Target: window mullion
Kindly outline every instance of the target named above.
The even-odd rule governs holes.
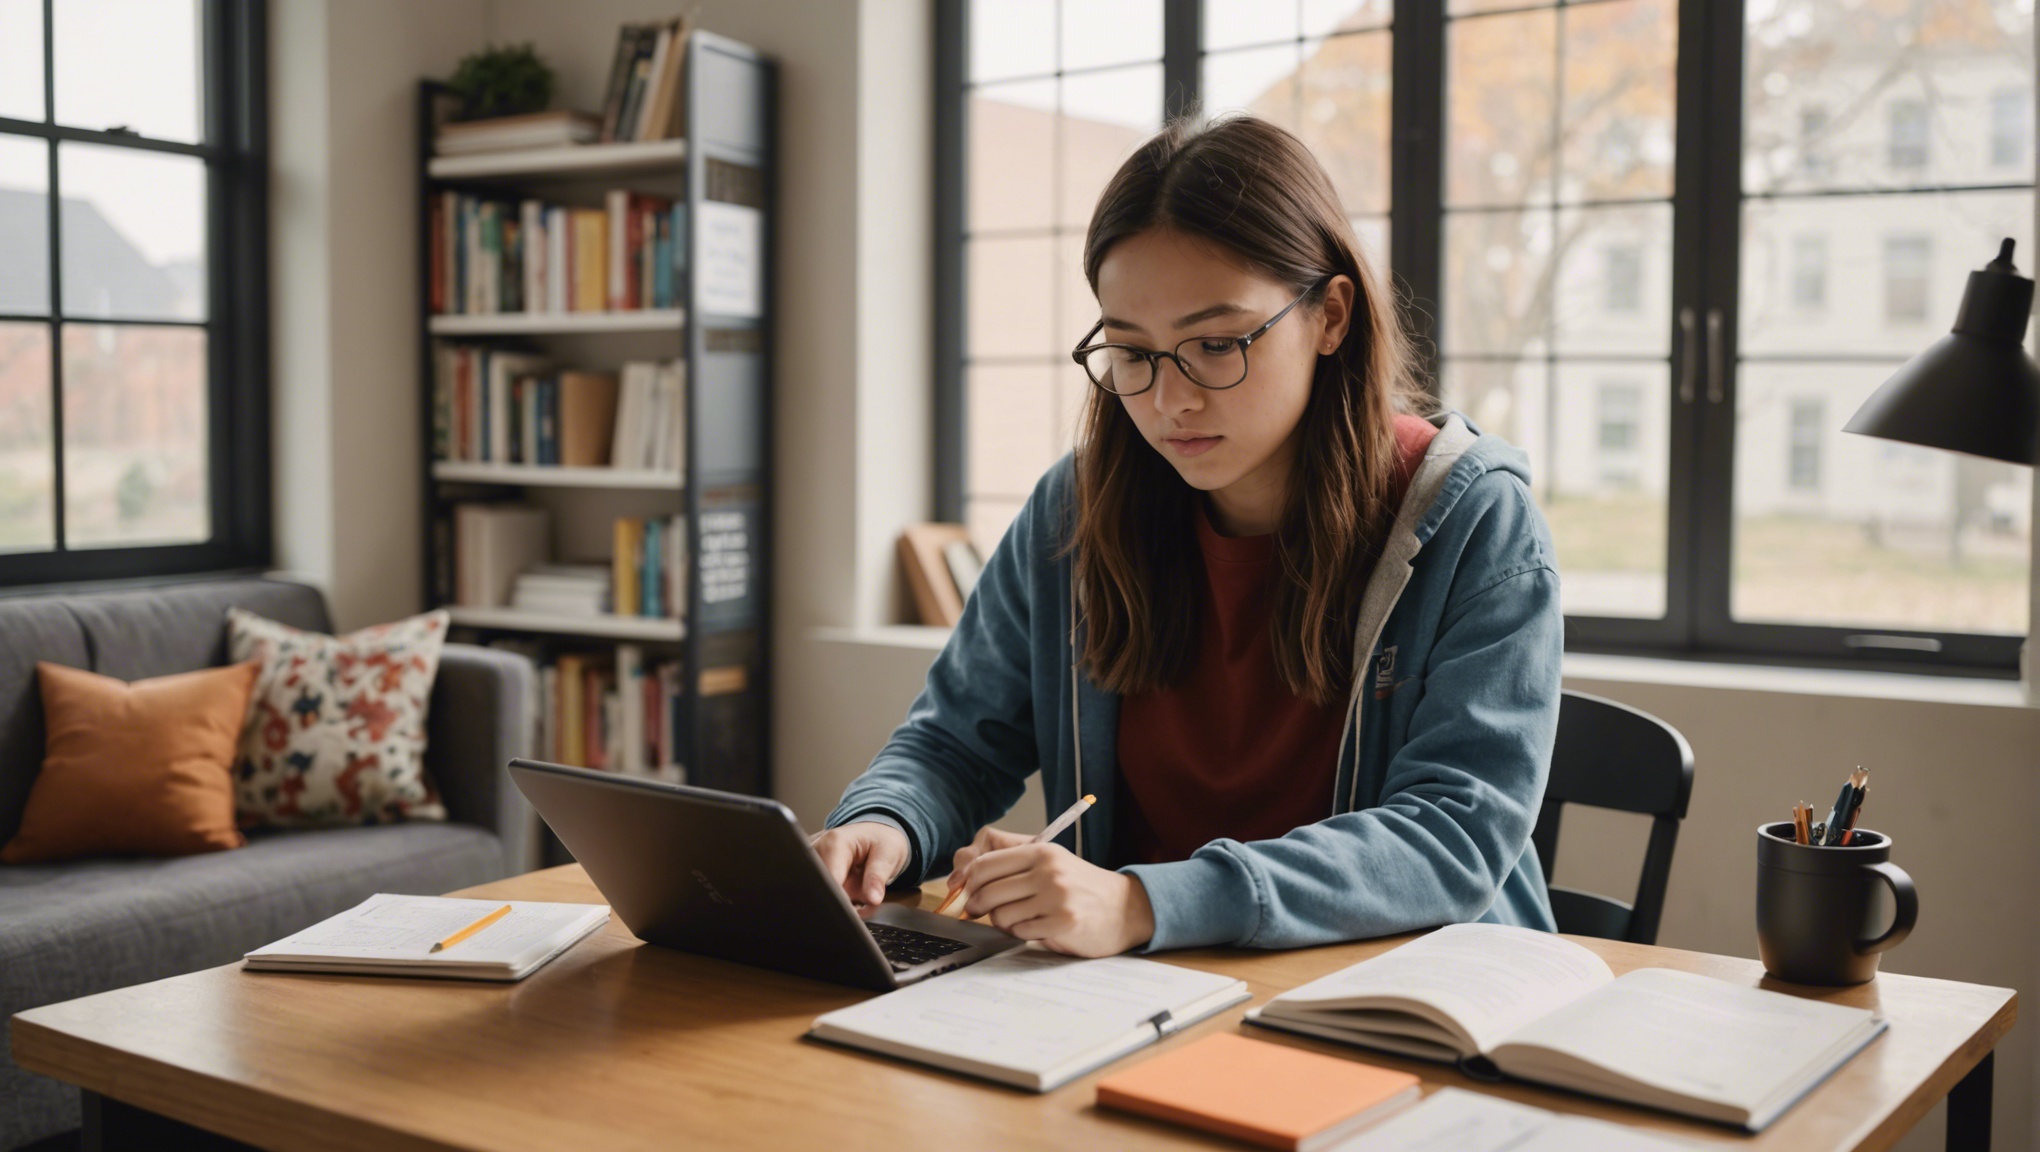
[[[52,504],[53,552],[67,552],[65,444],[62,283],[61,185],[58,161],[59,141],[53,136],[46,141],[47,181],[47,216],[48,298],[50,351]],[[54,0],[43,0],[44,122],[55,126]]]
[[[1446,21],[1444,0],[1399,0],[1391,34],[1390,272],[1411,327],[1425,383],[1435,396],[1438,389],[1437,319],[1440,314],[1442,247]]]
[[[1743,3],[1725,5],[1686,0],[1686,6],[1702,9],[1686,26],[1694,31],[1700,72],[1690,89],[1699,104],[1691,210],[1701,217],[1693,239],[1698,246],[1695,292],[1698,383],[1692,408],[1694,456],[1691,468],[1691,526],[1684,535],[1690,551],[1692,646],[1729,648],[1730,602],[1734,562],[1734,497],[1737,366],[1734,350],[1738,321],[1743,113]],[[1723,388],[1712,396],[1707,383],[1718,372]],[[1719,327],[1719,340],[1707,338],[1710,321]]]
[[[934,282],[935,445],[934,464],[935,517],[942,521],[962,523],[965,514],[966,354],[966,280],[964,260],[965,199],[968,162],[966,77],[969,37],[969,0],[938,0],[935,9],[936,35],[933,224],[936,230]]]
[[[1164,97],[1163,112],[1165,120],[1175,119],[1201,102],[1202,0],[1165,0],[1164,17]]]

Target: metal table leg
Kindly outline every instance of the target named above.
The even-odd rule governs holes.
[[[155,1152],[174,1148],[180,1152],[260,1152],[254,1147],[85,1090],[82,1094],[81,1152]]]
[[[1991,1144],[1991,1134],[1994,1058],[1994,1051],[1987,1054],[1948,1094],[1946,1149],[1950,1152],[1987,1152]]]

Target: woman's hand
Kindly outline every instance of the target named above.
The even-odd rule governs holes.
[[[1054,952],[1089,957],[1114,955],[1148,942],[1154,933],[1153,911],[1143,885],[1134,877],[1096,867],[1054,843],[1036,843],[1015,834],[986,828],[971,845],[957,854],[958,868],[951,878],[952,887],[965,882],[972,888],[963,908],[967,917],[989,916],[993,925],[1024,940],[1037,940]]]
[[[911,846],[905,834],[891,825],[872,822],[852,822],[813,836],[811,843],[824,865],[854,903],[875,906],[883,902],[886,886],[904,870],[911,858]]]

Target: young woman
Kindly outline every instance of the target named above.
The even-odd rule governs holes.
[[[1215,944],[1287,948],[1476,919],[1552,929],[1546,883],[1529,839],[1545,786],[1559,700],[1562,627],[1552,549],[1519,451],[1448,413],[1425,419],[1399,314],[1364,261],[1327,175],[1297,139],[1265,122],[1246,117],[1171,127],[1141,147],[1106,188],[1088,231],[1084,265],[1103,317],[1075,355],[1095,384],[1077,450],[1046,474],[1003,538],[905,722],[846,793],[814,845],[854,900],[868,904],[951,863],[951,886],[968,885],[965,913],[1061,952],[1088,956]],[[1099,801],[1057,844],[988,827],[1011,807],[1038,768],[1050,816],[1091,792]]]

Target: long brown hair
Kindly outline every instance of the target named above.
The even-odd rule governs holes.
[[[1304,308],[1321,309],[1326,281],[1343,273],[1357,286],[1353,320],[1339,349],[1318,359],[1277,537],[1281,563],[1271,627],[1276,667],[1291,692],[1324,705],[1344,698],[1351,683],[1355,627],[1364,585],[1395,516],[1397,453],[1393,417],[1429,405],[1415,380],[1414,360],[1397,309],[1364,259],[1328,175],[1299,139],[1264,120],[1236,115],[1205,124],[1179,119],[1140,147],[1107,185],[1088,229],[1083,266],[1095,293],[1101,263],[1115,242],[1159,226],[1212,242],[1299,293],[1316,284]],[[1196,650],[1205,579],[1194,528],[1198,495],[1144,439],[1119,400],[1094,390],[1084,415],[1076,458],[1077,521],[1069,544],[1085,624],[1079,656],[1086,673],[1105,690],[1121,694],[1152,691],[1174,683],[1188,671]]]

